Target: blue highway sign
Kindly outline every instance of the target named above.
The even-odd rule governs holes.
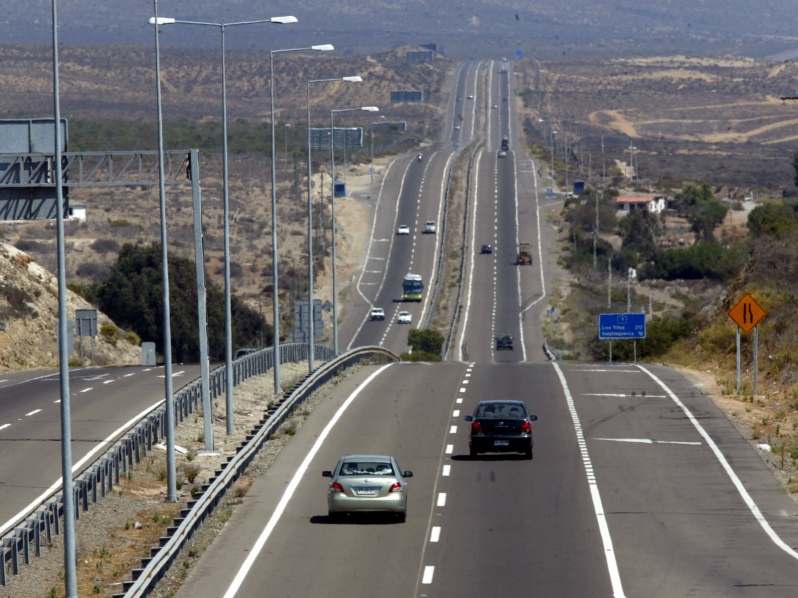
[[[599,339],[604,340],[631,339],[646,338],[646,318],[645,313],[619,313],[617,314],[600,314],[599,319]]]

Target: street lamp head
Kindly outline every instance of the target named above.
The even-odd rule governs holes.
[[[379,110],[379,108],[375,106],[365,106],[360,109],[364,111],[374,112],[378,112]]]
[[[332,51],[334,50],[334,46],[330,44],[324,44],[322,45],[315,45],[310,47],[311,50],[318,51]]]
[[[358,76],[346,76],[342,78],[343,81],[352,82],[362,82],[362,77]]]
[[[177,21],[175,18],[159,17],[157,19],[154,17],[149,18],[149,24],[154,25],[160,25],[173,24]]]
[[[283,17],[274,17],[269,19],[269,22],[279,24],[290,24],[298,22],[297,18],[293,16],[285,16]]]

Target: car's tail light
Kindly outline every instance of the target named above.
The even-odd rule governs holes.
[[[345,492],[341,484],[337,482],[335,482],[330,485],[330,492],[338,492],[343,493]]]
[[[476,421],[473,421],[471,428],[471,433],[474,434],[482,434],[483,432],[480,422]]]
[[[525,420],[522,424],[521,427],[521,433],[530,433],[532,432],[532,428],[530,422]]]
[[[390,486],[389,493],[397,492],[401,492],[403,491],[403,487],[400,482],[395,482]]]

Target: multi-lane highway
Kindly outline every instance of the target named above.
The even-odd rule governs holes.
[[[438,237],[419,234],[425,220],[439,218],[445,174],[457,149],[475,143],[468,217],[462,312],[450,361],[438,364],[400,364],[364,368],[344,382],[314,411],[188,577],[178,596],[470,596],[793,596],[798,590],[798,512],[761,460],[707,396],[674,370],[664,367],[617,364],[548,363],[541,349],[540,324],[556,252],[543,221],[544,204],[535,163],[520,149],[512,73],[501,74],[498,63],[464,64],[454,79],[445,138],[427,150],[421,163],[414,156],[398,159],[387,170],[377,207],[367,262],[359,281],[352,318],[342,329],[349,345],[381,344],[398,352],[406,348],[406,329],[394,323],[403,275],[412,270],[429,281],[436,266]],[[394,455],[403,469],[412,469],[407,523],[377,518],[354,518],[336,524],[327,519],[325,469],[331,469],[342,454],[385,453]],[[481,399],[523,399],[537,416],[534,461],[503,455],[468,456],[468,425],[463,419]],[[533,245],[533,265],[514,265],[518,241]],[[495,352],[494,335],[512,334],[516,350]],[[367,322],[371,304],[386,308],[385,322]],[[411,305],[414,326],[420,326],[430,304]],[[512,140],[507,157],[497,156],[502,135]],[[399,223],[409,224],[412,234],[397,238],[394,231]],[[494,246],[493,255],[477,254],[483,242]]]
[[[4,373],[0,378],[0,479],[0,536],[7,531],[8,525],[59,487],[61,476],[61,425],[60,380],[58,371]],[[150,411],[164,401],[164,368],[123,367],[109,370],[79,369],[70,371],[70,394],[73,472],[80,472]],[[175,391],[198,377],[200,367],[175,365],[173,373]]]

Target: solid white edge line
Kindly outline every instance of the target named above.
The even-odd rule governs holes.
[[[798,553],[781,539],[771,527],[760,510],[727,460],[714,441],[686,406],[670,389],[665,383],[645,367],[638,365],[637,367],[651,377],[670,397],[683,412],[704,439],[724,469],[747,506],[764,531],[776,545],[794,559],[798,559]]]
[[[323,444],[332,429],[346,410],[365,387],[369,384],[381,373],[393,364],[387,364],[371,374],[344,402],[325,427],[298,468],[273,513],[223,597],[232,598],[237,592],[255,561],[258,557],[266,542],[292,497],[310,463]]]
[[[619,598],[624,596],[621,580],[609,530],[597,483],[595,479],[581,424],[570,392],[564,374],[556,362],[552,362],[560,380],[569,410],[571,415],[588,481],[591,496],[601,536],[614,597]]]

